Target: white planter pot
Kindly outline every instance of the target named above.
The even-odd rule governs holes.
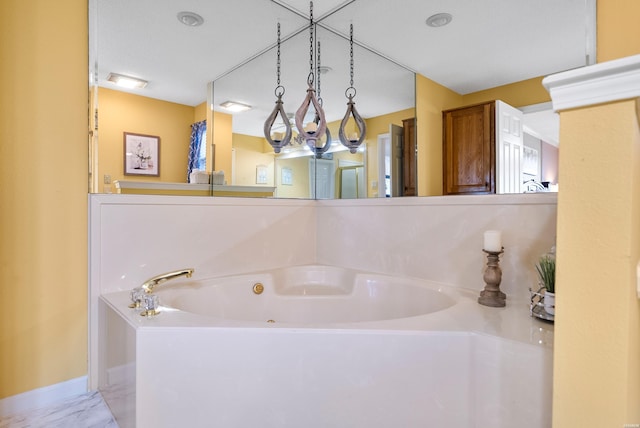
[[[544,309],[547,313],[551,315],[555,315],[555,293],[553,293],[545,291],[544,296]]]

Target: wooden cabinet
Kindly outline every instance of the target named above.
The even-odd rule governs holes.
[[[403,163],[402,167],[403,173],[403,196],[417,196],[416,185],[417,178],[416,153],[416,143],[415,118],[403,120]]]
[[[443,111],[443,194],[448,195],[453,194],[496,193],[496,177],[495,102],[490,102],[451,110]]]
[[[443,112],[443,194],[496,193],[521,193],[523,189],[523,175],[522,171],[524,139],[523,132],[523,115],[520,110],[501,101],[497,100]]]

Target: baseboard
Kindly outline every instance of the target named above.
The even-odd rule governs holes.
[[[88,392],[87,381],[87,376],[83,376],[77,378],[22,393],[2,399],[0,399],[0,417],[12,415],[55,404],[64,400]]]

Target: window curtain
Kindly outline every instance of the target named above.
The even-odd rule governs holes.
[[[191,125],[191,131],[189,155],[188,161],[187,182],[189,182],[189,178],[192,171],[199,168],[199,160],[202,142],[206,139],[206,120],[204,121],[197,122]]]

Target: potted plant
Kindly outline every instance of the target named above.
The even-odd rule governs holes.
[[[544,254],[535,266],[538,274],[541,286],[545,288],[544,301],[544,308],[547,313],[551,315],[555,315],[555,270],[556,264],[555,255],[551,254]]]

